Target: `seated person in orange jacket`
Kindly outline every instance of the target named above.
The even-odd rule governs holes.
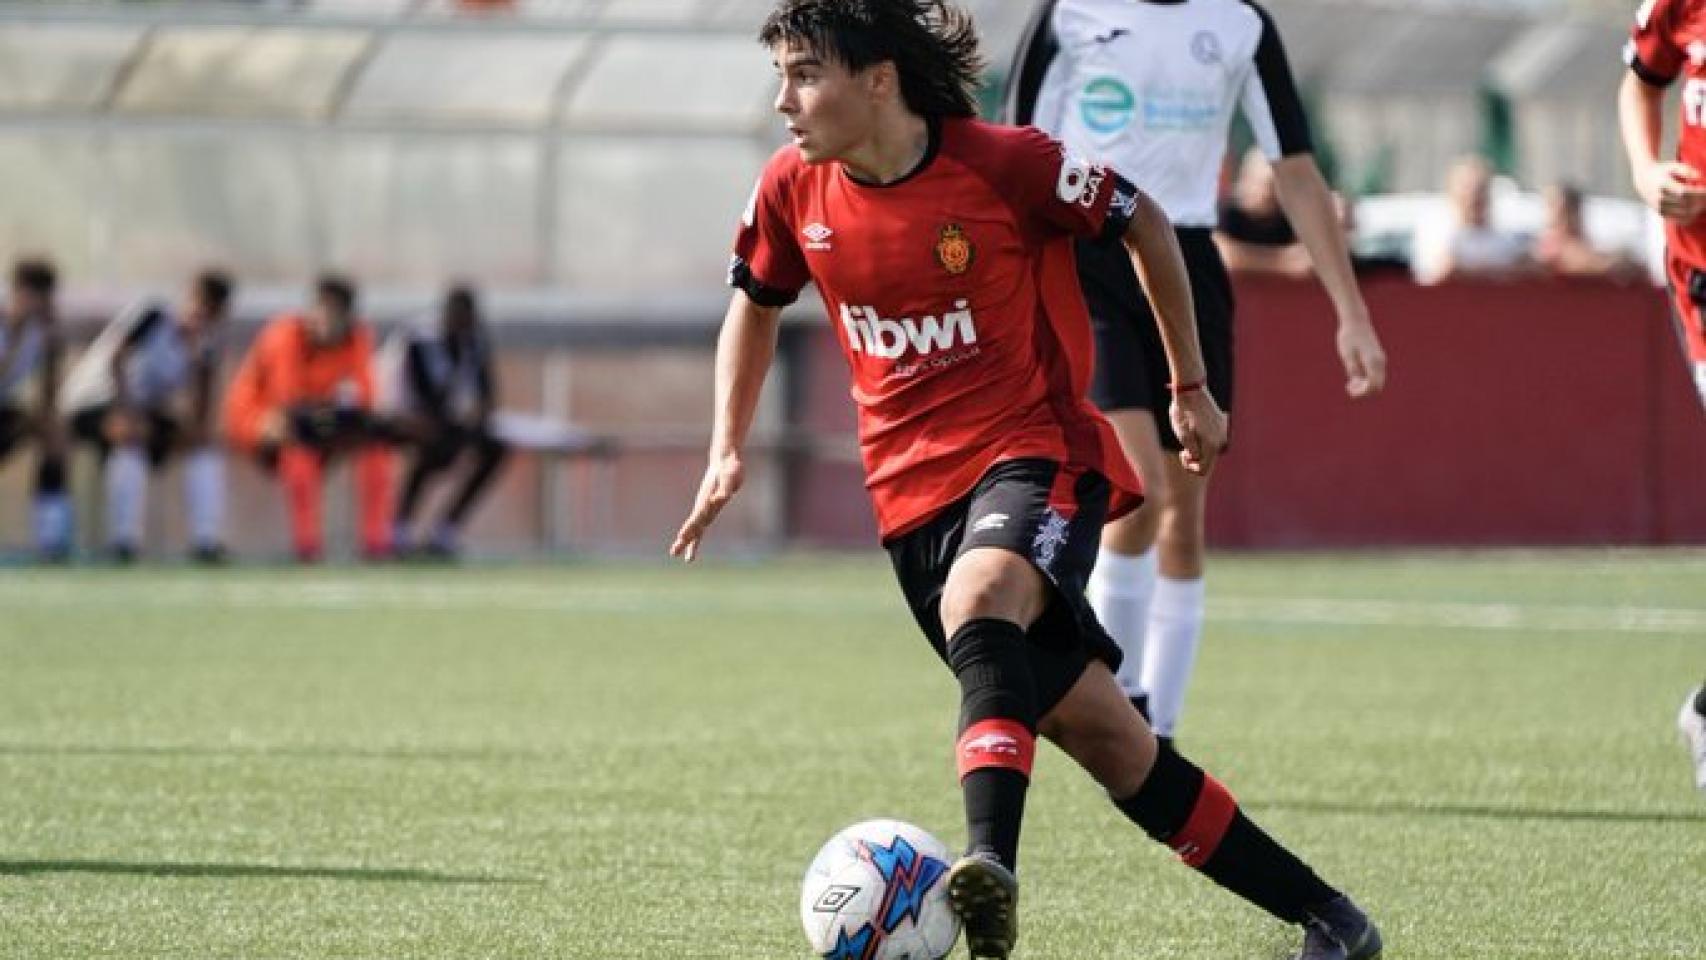
[[[225,417],[230,444],[254,457],[264,469],[278,474],[287,498],[295,553],[303,561],[317,560],[322,553],[321,492],[323,470],[330,459],[346,453],[353,454],[364,556],[374,560],[389,554],[388,528],[391,458],[380,423],[373,415],[372,331],[355,316],[355,287],[343,277],[328,275],[317,280],[314,303],[306,313],[286,313],[271,320],[257,338],[228,389]]]

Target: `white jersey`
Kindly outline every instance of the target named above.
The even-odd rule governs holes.
[[[121,350],[128,350],[122,370],[128,402],[141,407],[162,407],[169,403],[175,394],[188,386],[199,367],[215,362],[216,346],[211,337],[188,338],[168,305],[147,299],[132,306],[113,319],[80,358],[66,378],[61,393],[61,406],[75,412],[111,402],[115,396],[112,359]]]
[[[1234,111],[1241,107],[1261,149],[1272,159],[1312,151],[1311,137],[1277,30],[1267,12],[1248,0],[1051,0],[1042,6],[1011,74],[1006,116],[1011,123],[1036,125],[1088,159],[1107,164],[1156,200],[1176,226],[1215,226],[1219,179]]]
[[[48,345],[48,332],[42,323],[30,319],[15,325],[0,313],[0,405],[22,402],[23,388],[31,381],[46,353]],[[12,354],[8,361],[8,350]]]

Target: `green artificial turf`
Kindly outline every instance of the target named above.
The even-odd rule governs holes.
[[[919,639],[880,559],[797,559],[746,566],[581,565],[551,568],[0,571],[0,957],[41,958],[806,958],[796,888],[809,857],[837,827],[875,815],[914,820],[955,845],[964,838],[950,754],[957,688]],[[1706,798],[1694,792],[1673,719],[1684,694],[1706,675],[1706,554],[1497,553],[1423,556],[1217,558],[1210,574],[1210,628],[1180,738],[1183,749],[1228,784],[1255,817],[1373,911],[1386,930],[1389,960],[1637,960],[1706,957]],[[1277,958],[1297,937],[1182,867],[1125,822],[1067,759],[1047,750],[1038,764],[1024,839],[1020,960]]]

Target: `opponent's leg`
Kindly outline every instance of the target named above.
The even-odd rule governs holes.
[[[1167,478],[1162,494],[1160,526],[1157,543],[1159,574],[1150,608],[1141,684],[1149,695],[1149,717],[1158,736],[1173,738],[1200,647],[1204,620],[1204,551],[1206,503],[1209,480],[1186,471],[1176,457],[1167,457],[1164,468]]]
[[[1117,808],[1151,837],[1172,847],[1184,862],[1223,887],[1282,920],[1306,928],[1301,960],[1369,960],[1381,951],[1380,931],[1349,899],[1321,880],[1309,867],[1264,832],[1242,812],[1225,787],[1170,748],[1160,746],[1140,715],[1126,702],[1105,665],[1093,661],[1070,692],[1041,722],[1040,730],[1085,768],[1108,792]]]

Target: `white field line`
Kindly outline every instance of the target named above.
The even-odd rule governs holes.
[[[368,612],[411,611],[514,612],[633,615],[690,615],[704,613],[776,613],[799,615],[901,614],[900,599],[888,591],[826,585],[807,587],[791,584],[783,589],[728,589],[726,584],[707,586],[679,583],[666,588],[611,585],[492,584],[476,580],[403,583],[316,580],[104,583],[99,586],[49,580],[0,581],[0,626],[7,610],[256,609]],[[1706,637],[1706,609],[1600,605],[1211,596],[1208,603],[1209,622],[1286,626],[1426,628],[1502,632],[1662,634]]]

